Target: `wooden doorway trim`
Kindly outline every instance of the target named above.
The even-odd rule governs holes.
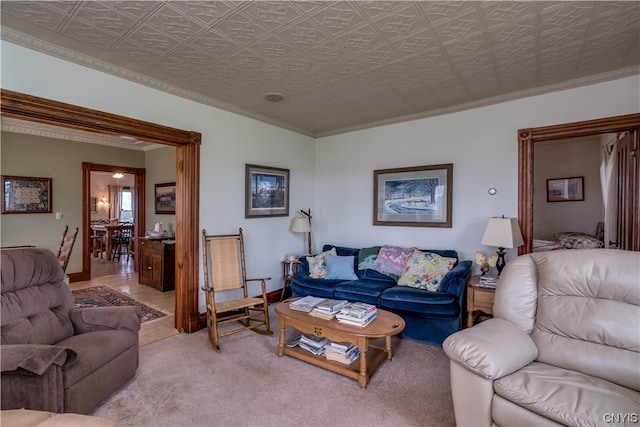
[[[534,143],[542,141],[550,141],[606,133],[629,131],[640,128],[640,114],[631,114],[591,120],[543,127],[523,129],[518,130],[519,151],[518,172],[519,185],[518,190],[518,217],[523,236],[524,245],[520,247],[518,253],[521,255],[533,252],[533,165]]]
[[[176,188],[177,192],[176,213],[176,300],[175,325],[179,332],[193,332],[200,329],[198,295],[199,272],[198,268],[199,236],[198,232],[199,220],[199,158],[201,134],[197,132],[181,130],[143,121],[24,94],[0,88],[0,115],[12,118],[101,134],[127,136],[146,141],[176,147]]]
[[[81,280],[90,280],[91,276],[91,258],[90,227],[91,220],[90,216],[89,201],[91,189],[91,172],[120,172],[125,174],[134,175],[135,203],[135,210],[133,214],[134,222],[134,227],[133,236],[142,236],[146,228],[145,208],[146,186],[146,170],[143,168],[137,168],[82,162],[82,208],[83,238],[82,245],[83,249],[82,262],[82,270],[81,277],[73,277],[72,281]]]

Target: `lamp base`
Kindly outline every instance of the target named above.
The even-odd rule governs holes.
[[[505,259],[504,257],[506,253],[503,248],[499,247],[497,252],[498,256],[498,259],[496,263],[496,267],[498,272],[498,276],[500,275],[502,271],[506,264]]]

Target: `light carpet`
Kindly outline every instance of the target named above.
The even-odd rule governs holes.
[[[142,312],[142,316],[141,323],[159,319],[167,316],[167,314],[157,309],[151,307],[121,292],[115,290],[105,285],[101,285],[91,287],[72,290],[75,307],[92,307],[115,306],[136,306],[140,308]]]
[[[440,347],[410,340],[393,338],[394,356],[393,361],[385,361],[371,379],[366,389],[361,389],[357,381],[287,356],[279,358],[276,353],[278,338],[278,317],[270,308],[273,335],[267,336],[247,331],[221,338],[221,352],[216,352],[210,347],[205,330],[190,334],[180,334],[140,348],[140,366],[135,377],[119,391],[97,408],[93,415],[113,419],[118,426],[367,426],[455,426],[449,378],[448,358]],[[287,329],[287,339],[295,337],[297,331]]]

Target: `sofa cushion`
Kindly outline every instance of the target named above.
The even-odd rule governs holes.
[[[395,278],[399,278],[406,266],[408,260],[412,254],[415,248],[405,248],[401,247],[384,245],[381,248],[377,256],[376,265],[378,271]]]
[[[2,344],[53,344],[74,334],[73,327],[68,317],[69,310],[73,308],[73,298],[68,286],[64,282],[64,274],[55,255],[47,249],[31,248],[3,249],[1,253],[1,312]]]
[[[332,280],[330,279],[341,280],[357,280],[358,278],[354,271],[354,256],[325,255],[325,260],[327,267],[327,273],[325,279]]]
[[[457,317],[460,313],[460,309],[458,303],[458,298],[454,295],[443,292],[432,292],[420,289],[400,286],[394,286],[383,291],[380,298],[380,306],[395,312],[409,312],[413,314],[432,317],[437,317],[448,318]]]
[[[637,414],[640,403],[640,393],[597,377],[590,376],[574,371],[538,362],[533,362],[527,366],[494,382],[494,391],[500,396],[545,417],[565,425],[601,425],[606,422],[604,414]]]
[[[343,280],[314,279],[305,275],[299,274],[294,276],[291,285],[292,292],[294,297],[298,297],[310,295],[323,298],[333,298],[334,289],[337,284],[344,282]]]
[[[101,368],[118,355],[124,352],[131,347],[138,345],[137,331],[135,332],[124,330],[105,330],[77,335],[75,335],[59,342],[58,346],[73,350],[77,355],[75,362],[68,367],[66,371],[65,382],[65,388],[69,387],[93,372]]]
[[[354,301],[363,302],[380,306],[380,296],[382,292],[390,287],[394,286],[394,282],[364,280],[360,279],[341,283],[336,285],[334,291],[334,297],[337,299],[345,299],[349,301]]]
[[[407,264],[401,276],[398,281],[398,286],[406,286],[433,291],[437,291],[439,287],[441,280],[453,267],[457,260],[454,258],[448,258],[432,253],[425,253],[415,249],[407,262]]]
[[[327,275],[328,271],[327,266],[325,260],[325,255],[336,255],[336,248],[332,248],[314,256],[310,256],[306,258],[309,268],[309,276],[316,279],[323,278]]]

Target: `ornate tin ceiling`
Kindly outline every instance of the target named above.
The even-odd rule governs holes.
[[[638,73],[640,61],[640,1],[557,2],[303,1],[1,1],[3,39],[201,102],[316,137],[387,123],[418,118]]]

